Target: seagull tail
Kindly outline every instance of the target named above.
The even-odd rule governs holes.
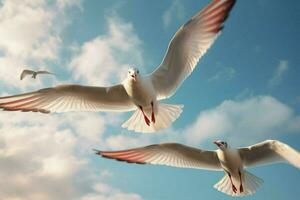
[[[244,171],[243,178],[243,192],[240,192],[240,186],[239,181],[234,181],[235,185],[236,189],[237,187],[237,192],[235,193],[233,192],[231,182],[229,176],[226,174],[219,182],[214,185],[214,188],[221,192],[231,196],[235,196],[238,197],[250,195],[254,194],[260,187],[263,183],[263,180],[252,174],[246,171]]]
[[[155,113],[155,122],[151,121],[151,108],[145,108],[144,111],[145,113],[148,117],[151,122],[150,122],[148,126],[146,122],[142,113],[138,108],[133,114],[122,126],[123,128],[127,128],[128,130],[132,130],[136,132],[148,133],[152,133],[157,131],[161,129],[169,127],[180,115],[182,111],[183,105],[165,104],[159,103],[157,107],[157,111]]]

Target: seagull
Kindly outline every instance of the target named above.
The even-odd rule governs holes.
[[[214,0],[189,20],[189,21],[179,28],[170,42],[164,58],[160,65],[151,73],[147,75],[140,75],[139,70],[133,67],[128,70],[126,79],[119,84],[108,87],[96,87],[77,85],[61,85],[51,88],[47,88],[32,92],[12,96],[0,97],[0,109],[8,111],[29,111],[46,113],[55,112],[80,111],[110,111],[125,112],[134,111],[133,114],[121,127],[138,132],[147,133],[151,133],[170,126],[180,115],[182,111],[183,105],[166,104],[159,101],[171,97],[182,83],[192,72],[200,59],[212,45],[224,26],[223,25],[236,1],[234,0]]]
[[[25,79],[23,78],[30,75],[32,75],[32,78],[35,79],[36,79],[36,76],[40,74],[49,74],[54,75],[54,74],[48,71],[35,71],[26,69],[24,70],[23,70],[20,76],[20,80],[21,80]]]
[[[224,171],[225,175],[219,182],[214,185],[214,188],[228,195],[235,196],[244,196],[254,194],[258,188],[262,185],[263,180],[245,170],[245,168],[252,167],[259,165],[271,164],[277,162],[287,162],[300,169],[300,153],[287,145],[279,141],[273,140],[268,140],[246,147],[234,149],[229,146],[226,142],[218,140],[214,142],[218,148],[217,150],[213,151],[198,149],[180,144],[176,143],[170,143],[156,144],[138,148],[119,151],[103,151],[95,150],[97,155],[107,158],[114,159],[131,163],[145,164],[164,165],[175,167],[200,169],[220,171]]]

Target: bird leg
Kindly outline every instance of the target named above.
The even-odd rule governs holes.
[[[139,106],[139,107],[143,114],[144,118],[145,121],[148,126],[150,126],[150,121],[146,115],[145,114],[142,106]]]
[[[232,178],[230,173],[226,171],[230,179],[232,185],[232,189],[235,194],[237,191],[237,190],[234,184],[233,183]]]
[[[240,192],[241,194],[244,190],[243,189],[242,178],[240,170],[239,170],[238,174],[239,172],[240,184]]]
[[[154,105],[152,100],[151,104],[152,112],[151,116],[151,120],[154,124],[155,123],[155,119],[154,108],[153,109]]]

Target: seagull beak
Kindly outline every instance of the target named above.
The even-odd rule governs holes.
[[[222,145],[217,141],[212,142],[219,147]]]
[[[132,78],[135,82],[136,80],[136,75],[134,74],[135,75],[131,75]]]

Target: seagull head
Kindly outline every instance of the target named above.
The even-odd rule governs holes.
[[[217,145],[218,148],[222,150],[224,150],[228,148],[228,146],[227,142],[221,141],[222,140],[218,140],[213,142],[216,146]]]
[[[139,70],[136,68],[130,68],[128,71],[128,77],[129,79],[134,81],[135,82],[138,80],[139,76]]]

